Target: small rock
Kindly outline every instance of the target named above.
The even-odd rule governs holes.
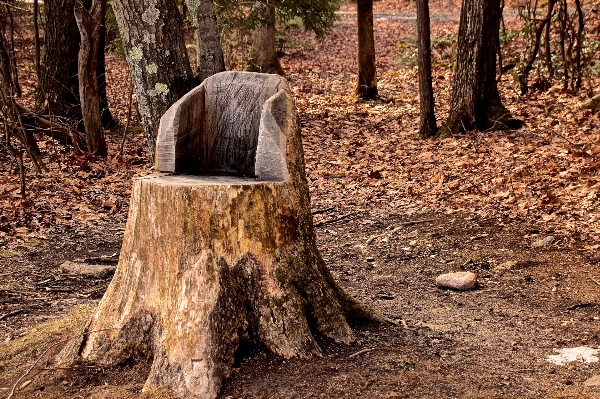
[[[595,375],[588,379],[584,382],[584,386],[591,387],[596,387],[600,388],[600,375]]]
[[[507,261],[493,268],[491,271],[495,273],[502,273],[506,271],[512,270],[518,263],[519,262],[513,261]]]
[[[552,236],[548,236],[544,238],[543,238],[532,243],[531,246],[533,248],[539,248],[546,247],[553,243],[554,241],[554,237]]]
[[[456,272],[454,273],[442,274],[436,278],[436,285],[441,288],[447,288],[462,291],[470,290],[477,287],[477,275],[471,272]]]
[[[117,266],[111,265],[92,265],[85,263],[78,263],[67,261],[60,265],[59,270],[63,272],[69,272],[67,273],[77,274],[88,277],[97,278],[105,278],[109,277],[114,274]]]

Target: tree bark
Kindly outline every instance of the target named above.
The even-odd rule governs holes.
[[[101,109],[97,83],[98,56],[103,31],[101,22],[106,11],[106,0],[92,0],[88,9],[83,2],[78,0],[75,6],[75,15],[81,38],[78,62],[79,87],[82,115],[86,134],[87,150],[95,155],[106,156],[108,151],[101,122]]]
[[[216,74],[177,102],[161,121],[157,158],[165,161],[156,165],[159,170],[173,170],[177,158],[190,157],[187,163],[198,163],[198,157],[214,159],[201,151],[207,141],[216,143],[208,148],[218,154],[224,139],[232,146],[225,154],[245,154],[247,142],[256,142],[255,178],[242,177],[244,165],[234,176],[156,174],[134,181],[130,210],[117,272],[86,331],[103,331],[86,336],[85,340],[63,352],[63,360],[80,355],[82,360],[108,366],[124,362],[139,352],[152,357],[152,367],[144,388],[167,387],[182,398],[215,399],[224,379],[230,374],[236,351],[242,341],[260,342],[270,351],[286,358],[320,355],[321,351],[311,329],[340,343],[350,343],[355,339],[346,319],[359,318],[382,321],[382,317],[349,296],[335,283],[316,247],[298,123],[294,104],[285,80],[267,74],[237,73]],[[218,131],[198,129],[203,119],[218,115],[225,123],[215,120],[208,123]],[[229,100],[235,103],[222,109],[208,109]],[[235,115],[241,103],[248,116]],[[232,119],[250,121],[243,125],[228,122]],[[234,137],[241,139],[236,149]]]
[[[114,0],[112,4],[122,38],[128,64],[132,75],[139,113],[146,135],[151,155],[154,158],[157,133],[160,119],[167,109],[195,85],[196,81],[192,73],[185,45],[182,27],[183,22],[175,0]]]
[[[358,47],[358,78],[355,93],[358,98],[367,100],[376,98],[378,94],[375,59],[375,49],[373,25],[373,0],[357,0]]]
[[[419,134],[421,138],[427,138],[435,136],[437,132],[437,128],[434,110],[434,99],[432,83],[431,58],[430,29],[430,24],[428,0],[417,0],[417,19],[418,41],[418,59],[419,81],[420,109],[420,117]]]
[[[78,61],[81,38],[74,12],[77,0],[47,0],[44,2],[46,13],[46,25],[44,39],[44,53],[42,59],[40,77],[36,93],[35,106],[35,111],[40,114],[65,118],[83,130],[81,105],[79,95]],[[104,45],[100,44],[94,56],[97,60],[98,69],[96,74],[100,100],[99,108],[102,116],[103,126],[110,127],[116,124],[108,107],[108,102],[106,92],[106,79],[104,63]],[[104,27],[105,14],[100,19],[102,28]],[[90,0],[84,0],[86,5],[90,5]]]
[[[223,52],[220,40],[220,33],[215,10],[213,0],[185,0],[195,29],[195,39],[197,51],[197,67],[196,71],[199,81],[203,81],[207,78],[217,73],[225,71],[225,65]]]
[[[442,136],[462,133],[476,128],[480,130],[511,128],[517,128],[521,126],[522,122],[512,118],[510,112],[503,106],[498,92],[496,80],[496,56],[499,43],[500,5],[500,0],[464,0],[462,4],[458,39],[457,64],[453,87],[450,113],[445,126],[439,131]]]
[[[78,122],[81,118],[81,112],[79,100],[78,73],[79,32],[74,15],[75,0],[47,0],[44,2],[46,13],[46,24],[44,38],[44,51],[41,68],[41,76],[36,93],[36,104],[35,109],[37,113],[63,117]]]
[[[252,50],[250,62],[247,69],[254,72],[276,74],[283,76],[286,75],[281,65],[277,54],[276,47],[275,12],[274,7],[263,3],[257,3],[257,7],[261,9],[259,12],[263,13],[265,22],[254,30],[252,34]]]

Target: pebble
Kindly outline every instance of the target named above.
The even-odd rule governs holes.
[[[63,272],[69,272],[67,273],[77,274],[88,277],[97,278],[106,278],[111,276],[116,271],[116,266],[112,265],[93,265],[85,263],[76,263],[71,261],[67,261],[60,265],[59,270]]]
[[[512,270],[518,263],[519,262],[513,261],[507,261],[493,268],[491,271],[495,273],[502,273],[506,271]]]
[[[554,237],[552,236],[548,236],[544,238],[543,238],[532,243],[531,246],[533,248],[539,248],[546,247],[553,243],[554,241]]]
[[[600,375],[595,375],[588,379],[584,382],[584,386],[591,387],[599,387],[600,389]]]
[[[447,288],[455,290],[464,291],[473,289],[477,287],[477,275],[471,272],[455,272],[440,275],[436,279],[436,285],[441,288]]]

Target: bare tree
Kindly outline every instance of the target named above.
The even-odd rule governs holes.
[[[81,38],[78,61],[79,91],[83,121],[85,128],[88,151],[94,154],[104,156],[108,154],[101,121],[101,110],[97,76],[98,62],[98,54],[103,32],[102,25],[106,11],[106,0],[92,0],[90,6],[86,7],[83,1],[77,0],[75,7],[75,15]]]
[[[434,110],[434,99],[432,83],[431,58],[430,24],[428,0],[417,0],[417,20],[418,42],[418,57],[419,79],[420,111],[420,118],[419,133],[420,137],[425,138],[435,136],[437,132],[436,120]]]
[[[441,135],[449,135],[468,131],[476,128],[480,130],[507,128],[518,128],[523,122],[513,119],[510,113],[503,105],[497,88],[496,73],[496,57],[499,44],[499,29],[501,14],[500,0],[464,0],[462,5],[459,29],[456,73],[454,79],[450,113],[445,126],[440,132]]]
[[[375,48],[373,26],[373,0],[357,0],[358,46],[358,79],[355,91],[356,96],[362,99],[372,99],[378,96],[375,57]]]

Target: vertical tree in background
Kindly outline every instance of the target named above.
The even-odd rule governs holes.
[[[419,81],[420,111],[420,117],[419,134],[421,138],[426,138],[435,136],[437,132],[437,128],[434,110],[434,99],[432,83],[431,58],[430,24],[428,0],[417,0],[417,20],[418,42],[418,59]]]
[[[75,122],[81,121],[82,117],[79,96],[78,59],[80,44],[80,35],[74,13],[76,0],[47,0],[44,2],[46,17],[46,25],[44,37],[44,52],[41,65],[40,77],[36,93],[36,111],[41,114],[48,114],[62,117]],[[113,117],[109,110],[107,97],[105,90],[106,86],[104,60],[104,44],[98,45],[98,51],[94,56],[98,58],[98,64],[97,77],[103,126],[109,127],[115,124]],[[100,17],[100,25],[104,27],[105,14]]]
[[[197,75],[199,80],[202,81],[208,77],[219,72],[225,71],[225,65],[222,47],[220,41],[220,34],[213,0],[185,0],[195,29],[195,40],[197,51]]]
[[[278,57],[276,49],[276,30],[275,26],[276,18],[275,8],[271,4],[259,3],[257,5],[260,18],[260,22],[253,32],[252,37],[252,51],[251,58],[248,69],[255,72],[270,73],[282,75],[285,74]]]
[[[46,24],[44,38],[44,53],[42,59],[40,78],[36,94],[36,112],[43,114],[50,114],[76,120],[81,119],[81,114],[79,102],[78,73],[79,31],[74,16],[75,0],[46,0],[44,4],[46,13]]]
[[[81,39],[78,61],[79,88],[82,116],[85,129],[87,146],[90,153],[103,156],[107,156],[107,147],[102,128],[101,117],[100,97],[98,91],[97,73],[99,48],[103,41],[100,36],[104,34],[102,21],[106,11],[106,0],[92,0],[90,6],[86,7],[82,1],[77,0],[74,13],[80,33]]]
[[[160,118],[170,106],[197,84],[190,65],[183,35],[183,20],[178,8],[176,0],[113,0],[111,3],[117,20],[134,86],[140,118],[146,134],[150,153],[154,157],[156,139]]]
[[[373,0],[357,0],[358,47],[358,79],[355,91],[356,96],[362,99],[368,100],[377,97],[377,83],[375,59],[375,50],[373,24]]]
[[[503,105],[498,92],[496,78],[496,58],[499,45],[499,28],[501,16],[500,0],[463,0],[459,29],[456,71],[454,79],[450,113],[445,128],[441,134],[455,134],[475,129],[484,130],[492,128],[517,128],[521,126],[522,122],[512,118],[511,114]]]

